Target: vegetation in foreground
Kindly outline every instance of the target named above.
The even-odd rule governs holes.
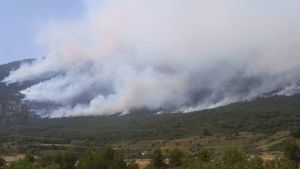
[[[232,148],[225,151],[220,155],[216,155],[212,151],[204,149],[201,150],[195,154],[187,154],[178,149],[174,149],[164,154],[160,148],[155,148],[150,155],[150,162],[145,169],[298,169],[298,165],[300,162],[300,148],[294,139],[287,139],[282,146],[284,151],[284,155],[285,156],[270,160],[265,160],[257,156],[249,156],[238,150],[239,149]],[[7,165],[4,160],[0,157],[0,168],[3,169],[139,169],[138,164],[133,160],[125,160],[122,151],[114,149],[110,147],[103,147],[105,148],[95,150],[89,149],[84,153],[79,154],[72,149],[70,149],[64,152],[48,153],[36,156],[30,153],[23,159]]]

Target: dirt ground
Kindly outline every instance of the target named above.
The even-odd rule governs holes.
[[[9,163],[15,161],[17,161],[21,159],[24,159],[25,155],[23,154],[20,154],[13,156],[14,155],[10,156],[6,156],[4,155],[0,157],[3,157],[6,162]]]
[[[148,159],[131,159],[133,160],[128,160],[128,162],[132,161],[130,162],[134,161],[137,165],[138,164],[139,169],[145,169],[146,167],[150,162],[150,160]]]

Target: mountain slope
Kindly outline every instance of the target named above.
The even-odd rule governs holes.
[[[29,63],[35,60],[33,59],[26,59],[24,60],[11,62],[6,64],[0,65],[0,80],[2,80],[7,76],[8,76],[10,71],[17,69],[19,67],[20,67],[21,64],[25,63]]]
[[[1,82],[6,76],[8,76],[10,71],[16,69],[23,63],[33,62],[32,61],[32,59],[27,59],[25,60],[12,62],[7,64],[1,65],[0,66],[0,125],[9,125],[19,123],[24,123],[30,118],[35,116],[26,106],[22,104],[21,99],[24,97],[19,92],[22,88],[23,90],[25,84],[20,85],[16,84],[14,84],[7,86],[5,83]]]
[[[283,130],[300,131],[300,95],[286,96],[278,96],[259,98],[253,101],[233,104],[213,109],[184,114],[166,114],[156,115],[152,113],[142,111],[123,116],[116,115],[100,117],[77,117],[69,118],[47,119],[38,118],[21,103],[22,96],[18,92],[21,88],[17,85],[8,86],[0,83],[0,123],[2,126],[0,134],[5,135],[13,130],[15,125],[19,126],[19,132],[27,136],[34,136],[50,138],[75,139],[121,140],[134,139],[169,139],[186,137],[190,136],[221,135],[231,135],[241,131],[245,131],[267,133],[271,133]],[[14,68],[22,62],[15,62],[0,67],[2,78],[13,68]]]
[[[119,117],[118,115],[103,117],[83,117],[52,119],[42,119],[31,124],[31,131],[42,131],[34,133],[40,136],[61,137],[70,138],[85,138],[111,140],[128,139],[171,139],[198,135],[203,136],[212,134],[215,135],[231,135],[241,131],[245,131],[267,133],[273,133],[277,131],[287,130],[294,131],[300,131],[300,95],[287,97],[261,98],[251,102],[239,103],[226,106],[214,109],[185,114],[166,114],[158,115],[142,113],[137,113]]]

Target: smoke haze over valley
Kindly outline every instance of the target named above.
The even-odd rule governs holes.
[[[86,13],[79,19],[57,19],[46,22],[40,29],[37,39],[46,56],[23,64],[17,69],[12,71],[3,81],[8,84],[25,82],[30,80],[45,79],[21,91],[25,95],[24,102],[47,106],[36,106],[32,107],[38,114],[48,117],[80,116],[95,115],[108,115],[118,113],[128,113],[133,110],[139,109],[179,111],[185,112],[215,107],[241,101],[250,100],[270,93],[281,95],[291,95],[300,91],[300,30],[300,2],[293,0],[282,1],[276,0],[259,1],[217,0],[206,1],[202,0],[155,0],[151,1],[141,0],[104,0],[99,2],[93,1],[86,1]]]

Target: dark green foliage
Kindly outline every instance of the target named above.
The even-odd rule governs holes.
[[[210,151],[206,149],[203,149],[196,154],[196,158],[200,161],[204,162],[208,162],[208,161],[212,160],[213,156],[213,153]]]
[[[173,168],[176,167],[178,167],[182,165],[185,158],[185,154],[180,150],[176,148],[176,149],[171,150],[168,157],[169,159],[169,166]]]
[[[284,142],[284,153],[287,159],[288,159],[295,162],[300,162],[300,148],[297,144],[295,140],[296,139],[289,139]]]
[[[60,167],[62,164],[62,154],[60,153],[48,153],[41,155],[41,157],[37,160],[42,167],[44,167],[54,164],[58,164]]]
[[[64,152],[52,153],[48,153],[44,154],[37,158],[37,160],[33,160],[29,155],[22,160],[17,161],[11,164],[8,169],[137,169],[135,164],[131,164],[127,167],[122,151],[115,151],[110,147],[106,147],[98,150],[90,150],[85,153],[81,155],[79,160],[77,163],[77,154],[71,149]]]
[[[26,160],[32,163],[35,162],[35,158],[32,152],[30,152],[26,154],[25,159]]]
[[[264,161],[259,157],[255,156],[255,157],[250,158],[248,162],[249,167],[251,167],[253,169],[264,169],[265,167]]]
[[[5,164],[6,163],[4,159],[0,156],[0,169],[4,168]]]
[[[61,168],[64,169],[74,169],[75,167],[74,165],[77,160],[77,157],[75,151],[72,149],[68,149],[67,151],[62,154],[62,164]]]
[[[114,153],[113,159],[112,162],[112,167],[109,169],[126,169],[127,167],[126,163],[124,161],[124,157],[122,152],[118,151],[117,151],[115,152]]]
[[[157,169],[161,169],[165,167],[165,157],[164,157],[160,148],[155,148],[151,155],[151,164]]]
[[[61,169],[59,165],[57,164],[52,164],[50,165],[45,167],[44,169]]]
[[[38,163],[43,167],[45,167],[53,165],[57,165],[62,169],[74,169],[75,167],[75,163],[77,160],[77,156],[73,149],[68,149],[68,150],[64,152],[52,153],[43,154],[38,160],[37,158]]]
[[[300,138],[300,131],[294,131],[290,133],[292,137],[296,138]]]
[[[76,168],[79,169],[96,169],[98,166],[98,168],[106,166],[104,164],[104,161],[101,152],[97,151],[96,152],[92,151],[87,151],[79,160],[78,164]]]
[[[8,169],[34,169],[36,168],[34,164],[27,160],[20,160],[16,162],[13,162],[13,163],[9,165]]]
[[[225,164],[230,166],[234,164],[240,163],[244,163],[245,162],[247,158],[238,150],[234,148],[233,148],[231,149],[230,149],[224,152],[224,153],[221,159],[224,163]]]
[[[287,159],[293,162],[296,167],[297,168],[298,168],[298,164],[300,161],[300,148],[297,144],[295,140],[295,139],[292,138],[290,139],[285,140],[284,145],[284,154]]]
[[[104,147],[106,148],[94,151],[90,150],[88,151],[80,158],[77,166],[76,169],[127,169],[127,166],[125,162],[124,161],[124,157],[122,152],[113,150],[111,147]]]
[[[129,169],[139,169],[139,168],[138,164],[133,161],[129,163],[127,167]]]

